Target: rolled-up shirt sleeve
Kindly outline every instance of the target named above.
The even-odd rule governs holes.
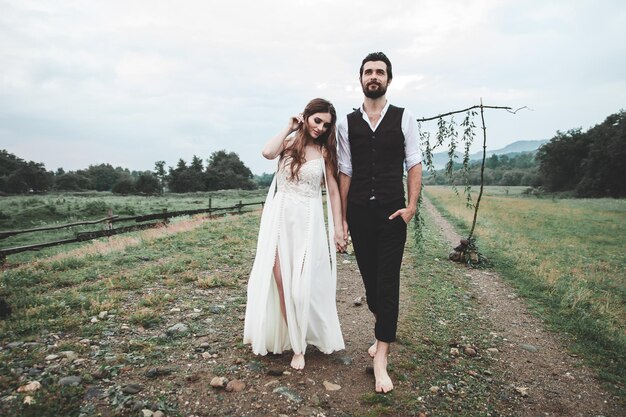
[[[422,161],[422,153],[420,147],[420,141],[418,125],[416,120],[411,112],[405,109],[403,113],[402,124],[402,129],[405,139],[405,167],[408,172],[412,167],[421,163]]]
[[[350,177],[352,176],[352,167],[351,154],[348,135],[348,128],[347,115],[341,119],[337,125],[338,154],[338,168],[340,172]]]

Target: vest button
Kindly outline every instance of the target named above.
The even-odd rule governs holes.
[[[374,135],[372,135],[372,139],[375,139],[377,137]]]

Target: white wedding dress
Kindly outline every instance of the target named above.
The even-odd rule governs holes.
[[[299,181],[293,181],[288,178],[290,172],[289,165],[280,164],[267,196],[262,215],[255,259],[248,283],[244,333],[244,343],[250,344],[255,354],[279,353],[291,349],[295,354],[304,353],[308,344],[314,345],[324,354],[345,348],[336,308],[336,260],[332,212],[327,202],[328,233],[325,226],[321,187],[322,183],[326,183],[325,166],[323,158],[306,161],[299,170]],[[282,318],[278,292],[273,273],[275,256],[278,251],[285,299],[287,323]]]

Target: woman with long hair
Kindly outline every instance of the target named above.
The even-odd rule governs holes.
[[[244,343],[250,343],[255,354],[280,353],[286,350],[293,350],[291,365],[294,369],[303,369],[305,364],[304,355],[308,344],[314,345],[322,352],[328,354],[345,348],[338,318],[335,299],[336,291],[336,252],[345,250],[342,213],[337,180],[338,174],[335,128],[336,114],[334,107],[326,100],[318,98],[310,101],[301,114],[291,117],[286,128],[268,142],[262,152],[266,159],[279,158],[277,169],[263,209],[255,259],[248,283],[244,335]],[[325,223],[322,195],[322,187],[326,187],[327,205],[327,229]]]

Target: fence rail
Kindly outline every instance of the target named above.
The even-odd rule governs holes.
[[[43,231],[53,230],[81,225],[95,224],[113,220],[118,218],[120,216],[112,216],[101,219],[90,221],[84,221],[61,225],[50,226],[19,230],[9,231],[0,231],[0,239],[4,239],[15,235]]]
[[[110,215],[101,219],[90,221],[83,221],[59,225],[8,231],[0,231],[0,240],[16,235],[30,233],[69,228],[82,225],[89,225],[101,223],[106,223],[106,229],[83,232],[76,232],[74,237],[60,240],[2,249],[0,249],[0,266],[6,262],[6,256],[27,251],[36,251],[43,248],[72,243],[81,242],[124,233],[158,227],[168,223],[169,218],[207,213],[211,216],[220,216],[230,214],[242,214],[245,207],[265,204],[263,202],[244,203],[240,202],[230,207],[212,207],[211,201],[208,208],[174,211],[170,212],[165,209],[161,213],[124,217]],[[153,220],[161,220],[161,221],[114,228],[112,224],[125,221],[145,222]]]

